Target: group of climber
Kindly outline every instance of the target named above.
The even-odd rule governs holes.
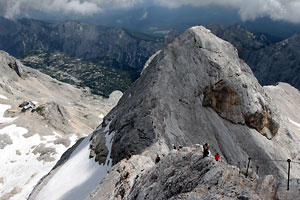
[[[203,146],[203,158],[208,157],[209,153],[209,148],[210,148],[208,144],[209,143],[205,143]],[[155,159],[155,162],[156,164],[160,162],[161,158],[160,157],[158,153]],[[215,159],[217,162],[220,158],[220,157],[219,153],[216,153],[215,155]],[[175,145],[173,143],[172,147],[173,145],[173,149],[177,150],[175,149],[177,149]],[[178,150],[182,149],[182,148],[181,144],[178,148]],[[165,156],[165,154],[161,154],[164,156]]]

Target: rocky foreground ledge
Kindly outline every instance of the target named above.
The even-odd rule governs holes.
[[[290,181],[290,190],[286,191],[286,180],[281,183],[275,180],[275,178],[271,175],[260,177],[250,168],[248,178],[245,177],[246,169],[226,164],[224,161],[215,161],[213,157],[209,157],[203,158],[202,148],[194,146],[192,147],[185,147],[180,150],[173,150],[168,154],[162,157],[161,161],[157,164],[155,164],[144,156],[134,156],[128,160],[125,159],[112,168],[111,172],[103,181],[104,185],[97,190],[86,199],[96,199],[100,200],[109,199],[148,200],[161,200],[166,199],[175,200],[190,199],[188,200],[221,199],[254,199],[258,200],[277,199],[299,199],[300,195],[300,184],[297,184],[297,180]],[[115,188],[109,192],[105,189],[110,188]],[[144,169],[141,163],[144,163]]]

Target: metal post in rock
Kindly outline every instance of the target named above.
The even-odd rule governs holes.
[[[288,175],[287,186],[287,190],[289,190],[289,186],[290,172],[290,166],[291,160],[289,159],[287,159],[288,165]]]
[[[249,157],[248,159],[248,163],[246,172],[245,176],[247,179],[248,176],[248,172],[250,165],[251,158]]]

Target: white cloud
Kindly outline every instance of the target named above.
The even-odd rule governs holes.
[[[143,3],[149,5],[149,2],[156,5],[171,8],[177,8],[184,5],[190,5],[198,7],[205,6],[215,6],[238,9],[240,15],[243,20],[251,20],[259,17],[268,16],[275,20],[284,20],[297,23],[300,23],[300,0],[0,0],[0,11],[4,12],[6,17],[11,18],[20,14],[27,14],[33,11],[39,11],[47,13],[52,13],[59,12],[65,14],[73,14],[90,15],[104,11],[108,8],[130,8]]]
[[[90,15],[101,12],[106,8],[130,8],[144,0],[0,0],[0,10],[4,13],[6,18],[12,18],[21,14],[25,15],[33,11],[38,11],[48,13],[56,13],[71,14]]]

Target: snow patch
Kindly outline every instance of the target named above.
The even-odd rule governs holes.
[[[9,105],[0,104],[0,124],[3,123],[10,123],[17,119],[17,117],[15,118],[9,118],[3,117],[4,114],[6,110],[10,109],[12,107]]]
[[[36,101],[32,101],[33,104],[36,105],[39,103]]]
[[[104,115],[102,114],[101,113],[98,117],[102,119],[104,118]]]
[[[8,100],[8,98],[6,96],[0,95],[0,99]]]
[[[83,140],[71,155],[68,161],[58,169],[58,170],[40,192],[36,198],[36,200],[52,199],[59,200],[64,200],[85,199],[98,185],[106,175],[110,169],[112,165],[112,160],[110,157],[111,153],[112,141],[115,133],[109,133],[109,126],[108,124],[104,131],[106,132],[106,145],[109,151],[105,164],[99,165],[96,161],[95,163],[95,158],[89,159],[89,152],[90,140],[93,134],[91,134]]]
[[[289,118],[288,117],[288,121],[299,128],[300,131],[300,123],[295,122]]]

